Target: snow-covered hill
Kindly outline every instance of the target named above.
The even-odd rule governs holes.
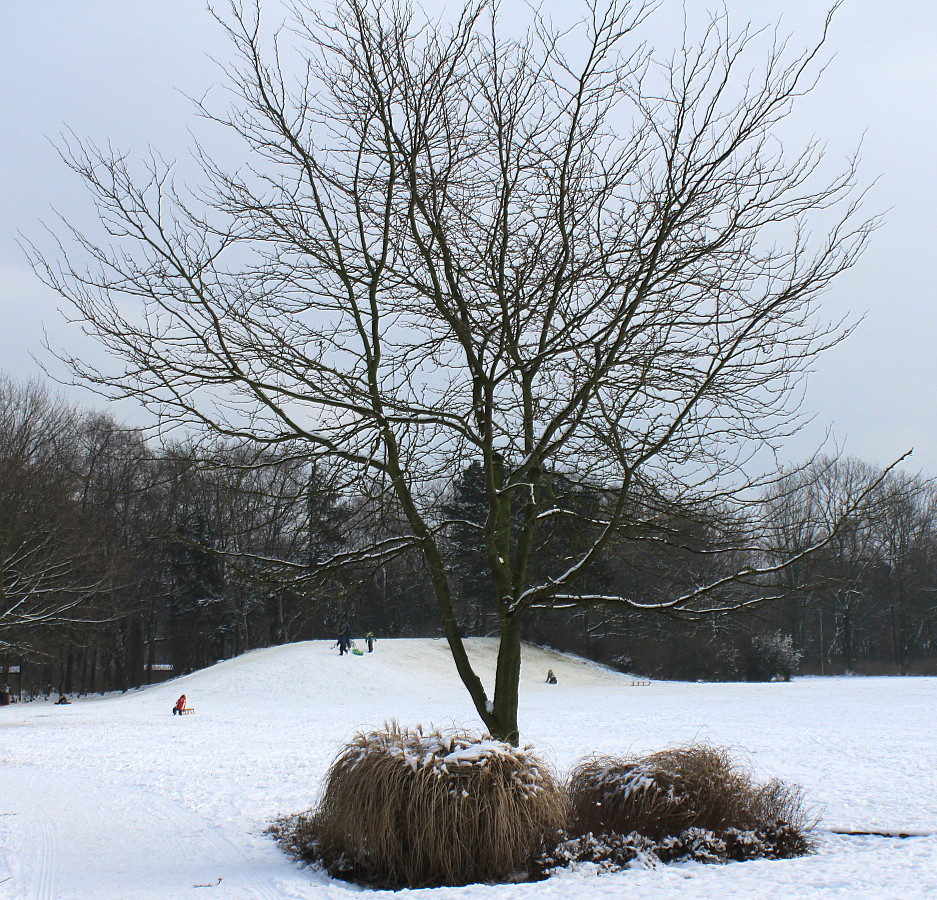
[[[174,898],[339,898],[356,889],[291,865],[262,832],[274,816],[311,807],[329,761],[350,733],[394,718],[405,724],[477,724],[477,719],[442,640],[380,640],[373,654],[339,657],[327,642],[308,642],[258,651],[179,679],[125,695],[79,700],[64,708],[40,701],[0,709],[0,898],[11,900]],[[800,783],[821,812],[821,827],[937,832],[937,679],[802,679],[786,685],[658,683],[638,687],[631,678],[554,652],[525,647],[521,702],[521,736],[561,771],[587,753],[643,752],[697,739],[730,746],[763,778],[776,776]],[[563,875],[539,884],[410,892],[442,900],[544,900],[555,897],[704,898],[820,897],[937,898],[937,836],[894,839],[825,836],[816,858],[712,867],[690,865],[596,877],[583,872]],[[495,642],[477,638],[468,645],[487,685],[493,681]],[[171,705],[184,691],[196,714],[172,717]],[[543,683],[548,667],[558,675],[557,686]]]

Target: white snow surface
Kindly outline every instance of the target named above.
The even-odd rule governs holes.
[[[131,900],[155,898],[339,900],[364,891],[288,861],[263,831],[276,816],[313,807],[327,766],[353,732],[395,719],[403,725],[479,725],[443,640],[382,640],[374,654],[338,656],[324,640],[255,651],[191,675],[127,694],[76,700],[68,707],[41,700],[0,708],[0,899],[5,900]],[[520,712],[521,737],[561,773],[584,755],[644,753],[697,740],[727,746],[762,779],[777,777],[800,784],[820,814],[818,854],[796,860],[747,862],[720,866],[685,864],[599,875],[588,866],[537,883],[414,890],[379,896],[453,900],[551,900],[555,898],[730,900],[768,898],[863,898],[909,900],[937,898],[937,678],[826,678],[767,684],[632,683],[632,678],[550,651],[525,646]],[[493,681],[495,641],[473,638],[468,646],[488,685]],[[907,839],[832,835],[834,829],[915,833]],[[197,713],[183,717],[171,716],[172,703],[184,691]],[[543,684],[547,668],[555,670],[559,685]]]

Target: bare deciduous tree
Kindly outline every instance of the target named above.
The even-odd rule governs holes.
[[[878,560],[874,545],[873,530],[884,515],[885,484],[881,470],[854,458],[833,458],[821,456],[806,466],[794,470],[784,476],[765,499],[769,507],[770,537],[776,558],[788,558],[817,543],[821,536],[831,536],[820,552],[802,557],[797,565],[789,567],[785,574],[794,595],[791,599],[792,632],[802,647],[806,625],[805,611],[812,598],[821,597],[827,600],[832,613],[831,626],[819,649],[822,670],[830,650],[835,647],[841,654],[845,670],[852,671],[857,654],[855,639],[859,619],[868,613],[872,574]],[[821,621],[824,614],[822,606],[816,612]],[[864,502],[858,504],[855,499],[864,494]],[[867,490],[871,483],[877,483],[876,490]]]
[[[203,184],[187,192],[158,159],[136,170],[128,156],[73,142],[65,157],[94,194],[106,237],[71,233],[72,244],[34,260],[42,276],[73,304],[76,320],[110,350],[119,366],[106,372],[70,358],[80,376],[110,395],[136,397],[168,421],[272,446],[292,441],[391,493],[409,532],[360,552],[374,561],[417,549],[429,573],[454,663],[491,733],[516,742],[521,622],[532,609],[603,602],[691,611],[728,609],[773,594],[757,587],[784,563],[746,567],[662,600],[582,590],[581,579],[613,540],[664,540],[650,497],[683,511],[745,503],[751,453],[790,431],[797,423],[795,393],[809,361],[849,330],[820,321],[815,302],[834,278],[853,263],[875,223],[859,216],[853,169],[826,177],[817,143],[788,154],[781,145],[777,127],[815,80],[822,41],[799,55],[766,32],[730,32],[725,17],[716,16],[699,39],[662,58],[637,42],[652,2],[590,3],[584,22],[563,35],[538,18],[523,38],[503,37],[493,3],[472,1],[450,27],[426,21],[403,2],[347,0],[325,17],[300,1],[290,30],[265,38],[255,6],[234,5],[222,19],[239,59],[227,72],[235,99],[228,113],[199,109],[241,138],[245,164],[231,171],[202,151]],[[482,683],[463,648],[441,536],[440,485],[474,460],[482,466],[487,509],[482,535],[502,640],[492,694]],[[545,486],[551,471],[601,488],[606,499],[588,546],[571,553],[562,572],[540,580],[531,577],[543,527],[552,517],[570,515]]]
[[[96,598],[111,585],[112,569],[100,551],[92,547],[76,499],[77,481],[69,464],[74,462],[79,429],[78,417],[37,382],[22,384],[0,377],[0,648],[27,646],[33,631],[105,619],[105,615],[95,607]]]
[[[913,650],[924,642],[922,638],[928,628],[932,628],[937,607],[937,586],[934,575],[937,550],[934,539],[937,532],[937,488],[934,481],[905,473],[895,473],[884,481],[880,490],[882,512],[871,525],[875,545],[881,566],[882,583],[881,592],[886,608],[896,673],[906,675]]]

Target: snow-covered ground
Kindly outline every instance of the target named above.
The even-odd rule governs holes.
[[[288,862],[263,830],[275,816],[312,807],[324,773],[340,745],[353,731],[395,718],[403,724],[473,724],[477,721],[443,641],[382,640],[371,655],[339,657],[326,642],[310,642],[257,651],[192,675],[133,693],[74,701],[69,707],[38,701],[0,709],[0,897],[4,900],[171,900],[178,897],[336,900],[361,890]],[[696,740],[729,746],[762,778],[778,777],[801,784],[821,813],[819,854],[801,859],[712,866],[689,864],[597,876],[587,871],[566,872],[544,882],[402,892],[426,900],[547,900],[551,898],[811,898],[867,898],[905,900],[937,898],[937,678],[801,679],[785,685],[661,683],[635,687],[631,678],[536,648],[525,648],[521,712],[522,737],[561,772],[585,754],[643,752]],[[907,839],[834,836],[826,831],[841,829],[918,832]],[[495,643],[473,639],[470,651],[492,680]],[[195,715],[172,717],[170,706],[185,691]],[[548,667],[557,673],[559,685],[543,684]]]

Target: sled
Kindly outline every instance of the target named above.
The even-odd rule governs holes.
[[[195,708],[186,707],[179,712],[180,715],[195,714]]]
[[[363,655],[363,651],[359,650],[361,649],[353,648],[352,653],[356,655],[361,656]]]

